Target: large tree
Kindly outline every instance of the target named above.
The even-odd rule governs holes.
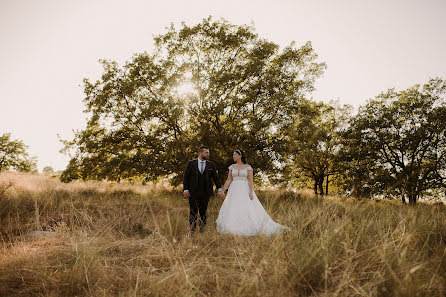
[[[152,181],[161,176],[170,176],[174,184],[180,181],[185,162],[195,155],[199,144],[207,144],[211,149],[211,157],[220,172],[224,172],[231,161],[232,149],[239,148],[245,150],[251,163],[265,174],[274,175],[284,153],[283,129],[292,123],[303,98],[313,90],[314,81],[323,71],[325,64],[315,62],[317,56],[309,42],[298,48],[294,43],[280,50],[278,45],[258,36],[252,26],[235,26],[224,20],[215,21],[210,17],[195,26],[189,26],[182,22],[180,30],[171,25],[166,33],[155,37],[155,51],[151,54],[145,53],[137,54],[121,68],[114,61],[102,61],[104,72],[100,80],[93,82],[85,78],[84,84],[86,112],[89,116],[87,128],[77,132],[73,141],[66,141],[66,150],[71,152],[72,158],[61,178],[65,181],[76,179],[116,179],[143,176]]]
[[[415,203],[417,199],[432,189],[446,189],[446,104],[444,95],[446,91],[446,81],[439,79],[432,79],[424,86],[416,85],[403,91],[396,91],[392,89],[382,93],[362,107],[357,115],[352,119],[350,128],[345,133],[344,159],[349,161],[346,184],[355,195],[363,196],[382,195],[392,197],[398,196],[405,202]]]
[[[37,168],[36,161],[35,157],[30,157],[27,151],[28,147],[24,142],[20,140],[16,140],[12,139],[10,133],[6,133],[0,136],[0,172],[6,170],[13,169],[18,171],[27,172],[34,172]]]

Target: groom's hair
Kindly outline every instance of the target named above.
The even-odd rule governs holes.
[[[208,149],[209,151],[209,147],[205,146],[206,145],[201,145],[199,148],[198,152],[200,153],[201,152],[205,149]]]

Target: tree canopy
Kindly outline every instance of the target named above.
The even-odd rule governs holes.
[[[37,170],[36,157],[30,157],[27,151],[28,147],[24,142],[20,140],[16,140],[12,139],[10,133],[6,133],[0,136],[0,172],[6,170],[12,169],[23,172],[34,172]]]
[[[287,180],[300,179],[305,178],[313,181],[313,186],[315,194],[324,194],[324,189],[323,184],[325,180],[325,194],[328,194],[328,186],[330,177],[341,173],[342,169],[339,158],[339,152],[341,148],[341,132],[346,126],[352,111],[352,107],[348,105],[341,106],[336,100],[329,103],[317,102],[307,100],[301,107],[296,115],[294,123],[287,128],[285,132],[287,136],[287,150],[286,161],[287,165],[284,170]]]
[[[396,91],[392,89],[382,93],[362,107],[357,115],[352,118],[350,127],[343,136],[345,147],[345,159],[349,161],[347,186],[351,188],[354,194],[358,196],[382,195],[390,197],[400,197],[404,203],[408,199],[412,204],[429,190],[446,188],[446,103],[444,95],[446,90],[446,81],[439,79],[432,79],[424,86],[416,85],[403,91]]]
[[[179,29],[171,25],[165,34],[155,36],[155,50],[151,55],[147,52],[136,54],[121,68],[116,62],[101,60],[104,70],[101,79],[94,82],[84,79],[85,105],[89,119],[86,129],[77,132],[73,140],[65,142],[66,148],[72,155],[72,159],[61,177],[65,182],[74,179],[105,179],[116,180],[142,175],[148,180],[155,180],[162,176],[170,176],[173,183],[179,183],[186,161],[194,156],[200,144],[207,144],[211,149],[211,157],[220,172],[224,172],[231,162],[232,150],[239,148],[245,150],[251,163],[266,175],[274,175],[277,171],[277,161],[281,161],[285,153],[282,130],[293,122],[303,99],[313,88],[315,79],[321,75],[326,64],[316,62],[317,56],[309,42],[299,47],[293,43],[281,50],[278,45],[258,36],[250,25],[235,26],[224,20],[215,21],[210,17],[191,27],[183,23]]]
[[[112,60],[99,60],[103,67],[102,76],[97,80],[84,79],[85,109],[88,119],[86,128],[75,132],[75,139],[64,141],[64,151],[70,154],[71,160],[61,176],[62,181],[97,179],[101,180],[140,179],[146,182],[168,177],[174,185],[180,184],[186,161],[195,157],[199,146],[204,144],[210,147],[211,157],[220,173],[221,180],[232,160],[232,150],[239,149],[245,150],[249,161],[261,175],[278,184],[299,178],[313,181],[315,193],[324,194],[323,183],[327,195],[329,182],[334,181],[342,186],[344,192],[363,197],[398,197],[413,204],[420,197],[434,190],[444,190],[446,181],[446,127],[445,80],[433,79],[423,86],[417,85],[402,91],[391,89],[370,100],[353,116],[351,107],[334,102],[319,103],[309,99],[316,79],[321,76],[326,65],[318,60],[310,41],[298,47],[294,42],[284,48],[259,36],[252,26],[231,24],[224,20],[214,20],[210,17],[193,26],[182,23],[179,29],[172,25],[164,33],[154,37],[154,51],[134,54],[122,67]]]

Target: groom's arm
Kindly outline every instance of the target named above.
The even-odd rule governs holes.
[[[215,166],[213,163],[214,171],[213,169],[212,179],[214,182],[218,191],[222,190],[221,184],[220,183],[218,179],[217,171]]]
[[[191,169],[190,168],[190,161],[188,161],[184,174],[183,181],[183,191],[189,191],[190,189],[190,179],[189,177]]]

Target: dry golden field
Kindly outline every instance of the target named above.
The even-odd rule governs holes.
[[[402,205],[397,201],[361,200],[337,197],[318,198],[307,192],[264,191],[257,194],[273,220],[290,227],[293,231],[270,237],[261,236],[245,237],[217,234],[215,222],[222,200],[216,197],[212,198],[208,210],[208,225],[205,233],[189,236],[187,230],[188,202],[182,199],[181,191],[162,185],[155,186],[127,185],[102,182],[61,184],[55,177],[5,172],[0,174],[0,296],[446,296],[446,207],[442,203],[428,204],[420,203],[415,206]],[[53,236],[30,238],[25,235],[37,230],[56,232]]]

